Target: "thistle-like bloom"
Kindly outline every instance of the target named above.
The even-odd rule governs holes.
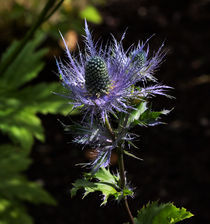
[[[91,166],[92,170],[93,173],[97,171],[100,167],[107,167],[109,164],[112,150],[118,145],[118,141],[117,140],[113,140],[110,134],[104,126],[99,123],[95,122],[94,121],[92,125],[90,125],[90,123],[83,124],[83,126],[81,126],[79,135],[74,139],[74,142],[84,145],[87,145],[93,148],[97,154],[97,155],[96,159],[85,165]]]
[[[83,147],[87,146],[93,148],[98,156],[92,162],[84,164],[83,165],[92,167],[91,168],[93,173],[97,171],[100,167],[106,167],[108,166],[110,162],[111,154],[112,150],[119,146],[120,141],[121,142],[127,142],[132,141],[134,137],[137,137],[135,135],[127,132],[127,130],[122,131],[119,133],[117,133],[115,140],[110,134],[110,133],[104,125],[104,124],[94,120],[92,124],[91,126],[91,124],[87,122],[83,122],[83,124],[74,123],[73,125],[65,125],[63,124],[65,131],[74,135],[75,135],[73,142],[83,145]]]
[[[144,49],[146,45],[152,36],[148,39],[147,39],[145,43],[141,43],[139,42],[137,47],[132,50],[130,54],[130,57],[132,57],[132,59],[136,67],[137,66],[139,69],[139,75],[146,80],[151,80],[149,81],[157,82],[157,80],[153,75],[154,73],[162,62],[162,61],[165,56],[165,51],[162,50],[164,43],[161,45],[157,52],[154,53],[152,57],[149,57],[149,45],[145,51]]]
[[[127,112],[132,106],[130,102],[134,99],[142,96],[146,97],[150,95],[160,94],[165,95],[164,90],[169,87],[157,84],[152,88],[146,89],[144,84],[147,78],[154,81],[155,80],[152,75],[153,71],[161,61],[162,57],[159,50],[152,58],[148,59],[148,51],[143,50],[144,45],[139,45],[136,49],[124,51],[122,44],[124,37],[124,34],[119,44],[113,36],[113,43],[109,45],[106,45],[104,51],[101,46],[97,48],[97,44],[94,44],[91,34],[85,20],[85,43],[86,45],[85,54],[79,53],[79,57],[75,59],[69,51],[62,35],[61,35],[65,45],[68,58],[68,61],[64,63],[60,60],[57,60],[58,71],[63,84],[68,90],[66,97],[69,98],[74,107],[82,107],[86,115],[90,116],[91,123],[93,123],[94,117],[101,118],[104,122],[109,113],[115,114],[117,112]],[[141,82],[143,86],[139,89],[135,89],[134,86],[137,82]]]

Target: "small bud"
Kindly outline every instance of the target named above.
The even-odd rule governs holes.
[[[146,54],[144,50],[142,50],[142,51],[135,55],[135,56],[133,60],[140,69],[144,64],[146,60]]]

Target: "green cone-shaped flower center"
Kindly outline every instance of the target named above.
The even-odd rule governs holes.
[[[108,93],[108,92],[110,85],[110,81],[108,73],[106,64],[104,60],[101,58],[96,56],[91,58],[90,58],[86,64],[85,71],[85,84],[88,91],[91,95],[96,96],[104,95],[104,94]]]
[[[135,63],[136,61],[136,64],[139,68],[143,66],[146,60],[146,55],[145,51],[142,50],[141,52],[136,55],[135,56],[133,60]]]

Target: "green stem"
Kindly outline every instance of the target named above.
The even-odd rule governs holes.
[[[48,0],[48,1],[43,9],[40,14],[38,18],[34,24],[30,29],[25,36],[20,42],[14,50],[12,54],[7,58],[3,64],[1,64],[0,69],[0,73],[1,75],[6,71],[9,66],[17,56],[22,50],[25,45],[28,41],[33,35],[39,26],[45,21],[47,13],[48,13],[51,8],[52,8],[56,1],[57,0]],[[50,15],[51,17],[52,13],[50,13]],[[48,19],[49,17],[49,16],[47,16]],[[56,9],[58,8],[57,6]],[[59,5],[60,7],[60,4]],[[53,11],[54,13],[54,10]]]
[[[123,191],[126,185],[126,181],[125,170],[124,163],[123,152],[122,148],[118,147],[117,150],[118,158],[118,162],[120,177],[120,186]],[[113,139],[114,140],[116,139],[115,134],[113,130],[112,129],[111,125],[110,125],[108,117],[106,115],[105,121],[105,125],[107,128],[109,132]],[[124,201],[125,207],[129,216],[131,223],[134,224],[134,219],[129,207],[127,197],[124,197]]]
[[[56,10],[57,12],[57,9],[61,6],[64,1],[65,0],[59,0],[61,1],[56,4],[58,5],[55,5],[53,9],[52,8],[51,13],[50,11],[48,15],[46,15],[46,17],[44,18],[44,22],[48,20],[55,12]]]
[[[126,183],[125,170],[124,165],[123,150],[120,148],[117,149],[118,159],[118,163],[120,175],[120,185],[122,189],[125,187]]]
[[[123,150],[120,148],[119,147],[117,151],[118,155],[118,161],[120,176],[120,181],[121,189],[124,189],[126,185],[125,167],[124,165]],[[130,220],[132,224],[136,224],[134,223],[134,219],[129,207],[127,198],[125,195],[124,199],[124,203],[129,216]]]
[[[105,121],[105,125],[109,132],[114,142],[115,139],[115,136],[114,131],[113,131],[111,126],[109,122],[108,116],[106,114]]]

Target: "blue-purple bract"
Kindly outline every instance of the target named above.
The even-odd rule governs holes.
[[[98,43],[94,43],[86,21],[85,22],[85,50],[83,54],[79,49],[79,53],[78,57],[73,57],[72,53],[70,52],[64,39],[61,33],[61,35],[66,49],[67,61],[56,60],[59,75],[63,84],[67,90],[65,97],[67,97],[74,108],[81,107],[84,114],[84,118],[89,118],[92,124],[95,117],[100,118],[104,123],[106,118],[110,113],[115,115],[119,112],[127,113],[131,109],[133,109],[132,101],[136,99],[150,97],[158,94],[168,96],[164,91],[171,87],[160,85],[154,77],[153,74],[161,62],[165,54],[162,50],[163,44],[156,53],[149,57],[149,47],[145,50],[147,42],[140,44],[136,47],[131,46],[129,49],[125,50],[122,44],[125,35],[124,33],[119,43],[112,35],[112,42],[105,45],[104,47]],[[85,70],[87,62],[94,57],[99,57],[105,62],[111,84],[109,90],[106,94],[92,95],[90,93],[86,88],[85,81]],[[138,58],[138,54],[142,54],[144,57],[140,67],[136,58]],[[140,88],[134,88],[137,83]],[[150,85],[146,85],[149,81]]]

